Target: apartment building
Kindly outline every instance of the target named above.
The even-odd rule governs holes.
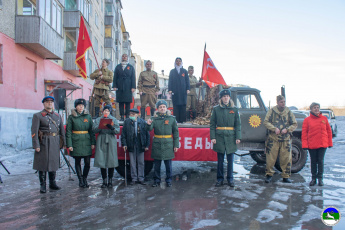
[[[97,61],[100,66],[103,58],[108,58],[111,62],[110,69],[114,69],[115,65],[120,62],[123,51],[123,42],[128,40],[121,13],[122,5],[121,0],[0,0],[0,143],[10,144],[20,149],[26,148],[31,146],[30,130],[33,113],[42,110],[41,100],[46,95],[53,95],[54,90],[62,89],[66,91],[66,97],[73,100],[79,98],[89,99],[92,91],[93,83],[89,78],[85,80],[79,76],[75,62],[80,16],[83,16],[93,45],[94,54],[90,48],[86,55],[87,71],[88,75],[97,68]],[[126,45],[126,52],[132,56],[130,46]]]

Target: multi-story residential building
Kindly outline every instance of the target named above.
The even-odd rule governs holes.
[[[54,89],[62,88],[67,91],[66,95],[68,99],[84,98],[88,99],[92,93],[93,82],[89,79],[84,80],[78,74],[78,70],[75,64],[76,49],[77,45],[80,16],[83,16],[95,51],[95,58],[91,49],[86,54],[87,71],[88,75],[97,68],[96,59],[101,66],[101,60],[105,57],[111,60],[111,69],[121,61],[123,37],[127,37],[121,13],[122,5],[120,0],[0,0],[0,143],[10,144],[20,149],[30,147],[31,143],[30,127],[33,113],[42,109],[41,99],[46,95],[52,95]],[[110,31],[112,40],[109,42],[109,22],[112,27]],[[109,16],[113,16],[112,24],[109,21]],[[126,46],[127,52],[131,53],[130,47]]]

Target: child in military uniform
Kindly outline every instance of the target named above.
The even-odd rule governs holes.
[[[166,169],[166,181],[167,187],[171,187],[172,175],[172,160],[175,156],[174,153],[178,151],[179,145],[179,133],[176,120],[174,116],[170,115],[171,114],[169,110],[167,112],[167,101],[161,100],[157,102],[156,106],[158,110],[152,118],[147,121],[147,128],[150,132],[154,128],[154,137],[152,145],[152,151],[151,156],[154,160],[154,183],[151,187],[156,187],[160,185],[161,179],[160,170],[161,166],[161,162],[163,159]]]
[[[227,179],[229,187],[234,187],[233,172],[233,166],[234,154],[237,150],[237,146],[240,142],[241,136],[241,123],[238,110],[234,105],[234,104],[230,97],[231,93],[229,89],[223,89],[219,94],[219,105],[215,106],[212,112],[210,124],[210,137],[213,144],[213,150],[217,152],[218,163],[217,168],[217,182],[215,186],[219,187],[223,185],[224,177],[224,168],[223,170],[224,155],[226,154],[228,163],[227,166]]]

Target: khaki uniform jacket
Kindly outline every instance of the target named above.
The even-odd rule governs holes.
[[[213,145],[213,150],[217,152],[224,153],[228,154],[233,153],[237,151],[236,139],[241,139],[241,122],[238,110],[234,105],[232,101],[230,101],[230,106],[225,106],[220,100],[219,105],[214,107],[212,113],[210,123],[210,136],[211,140],[216,138],[216,144]],[[225,130],[217,129],[217,127],[233,127],[235,130]]]
[[[268,138],[274,141],[279,141],[279,142],[291,140],[292,133],[297,127],[297,122],[294,115],[290,110],[289,108],[285,107],[283,111],[281,112],[279,111],[277,106],[276,106],[271,109],[270,109],[266,115],[264,122],[265,127],[269,130],[269,134]],[[276,127],[280,129],[280,131],[286,128],[288,132],[285,134],[281,134],[281,132],[278,136],[275,132]]]
[[[196,85],[198,82],[198,81],[195,76],[189,76],[190,86],[190,93],[187,95],[190,95],[197,96],[196,91]]]
[[[138,81],[138,87],[139,93],[142,92],[148,94],[154,94],[160,90],[159,86],[159,82],[158,75],[155,71],[144,71],[140,73]],[[151,86],[149,87],[143,87],[145,86]],[[155,87],[152,87],[153,86]]]
[[[31,131],[32,137],[32,144],[34,149],[40,148],[40,152],[35,151],[34,156],[33,169],[40,171],[57,171],[59,167],[60,157],[60,135],[62,136],[65,143],[65,131],[61,116],[57,113],[53,112],[53,114],[49,113],[43,109],[42,111],[33,115]],[[40,143],[39,136],[39,130],[45,133],[59,133],[55,136],[44,135]],[[55,121],[56,125],[51,121],[48,117]],[[58,125],[59,129],[55,126]]]
[[[148,131],[154,130],[154,135],[171,135],[171,138],[153,138],[152,147],[151,157],[156,160],[170,160],[175,158],[174,149],[179,147],[179,133],[175,117],[170,115],[170,110],[164,118],[157,116],[157,111],[155,115],[152,119],[152,124],[147,126]]]
[[[109,84],[113,82],[113,72],[110,70],[106,68],[107,69],[102,68],[102,71],[103,77],[101,80],[100,78],[99,74],[98,76],[99,69],[95,70],[90,76],[91,81],[92,80],[95,80],[94,84],[94,88],[97,89],[103,89],[108,90],[110,89]]]

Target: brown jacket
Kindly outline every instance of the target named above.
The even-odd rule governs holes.
[[[33,169],[40,171],[57,171],[59,167],[60,157],[60,140],[59,135],[62,135],[64,142],[65,147],[65,131],[61,116],[57,113],[53,112],[52,114],[44,110],[33,115],[31,131],[33,149],[40,148],[40,152],[35,151],[34,156]],[[40,140],[39,135],[39,131],[45,133]],[[56,125],[52,122],[48,117],[55,121]],[[55,127],[58,126],[59,128]]]
[[[99,69],[95,70],[90,76],[91,81],[92,80],[95,80],[94,84],[94,88],[99,89],[103,89],[108,90],[110,89],[109,84],[113,82],[113,72],[110,70],[106,68],[105,70],[103,67],[102,71],[103,77],[101,80],[99,74],[98,75]]]
[[[160,90],[159,86],[159,82],[158,75],[155,71],[144,71],[140,73],[138,81],[138,87],[137,87],[139,91],[147,94],[154,94]]]

